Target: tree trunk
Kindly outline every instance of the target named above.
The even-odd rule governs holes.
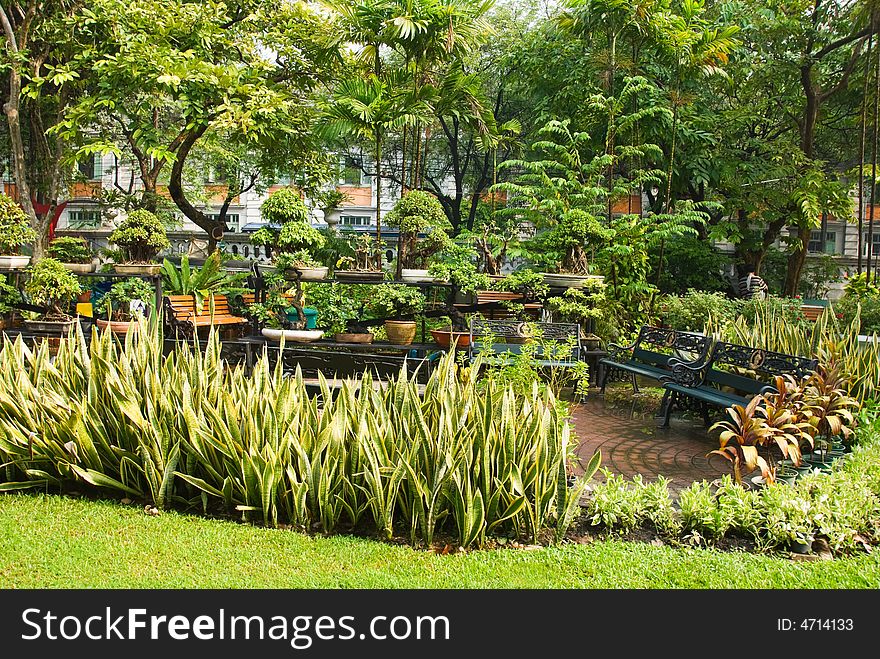
[[[377,254],[376,261],[376,267],[381,271],[383,262],[382,248],[381,219],[381,193],[382,189],[381,184],[381,167],[382,145],[381,132],[377,130],[375,133],[376,161],[375,167],[376,193],[376,250]]]
[[[34,207],[26,169],[25,152],[20,120],[21,74],[17,64],[13,64],[9,71],[9,96],[2,108],[7,119],[12,156],[13,176],[16,186],[19,203],[28,217],[31,227],[37,232],[38,238],[34,245],[34,256],[39,259],[44,255],[48,240],[48,224],[38,217]],[[19,54],[16,36],[5,10],[0,5],[0,17],[8,48],[14,57]]]
[[[183,188],[182,177],[186,159],[192,147],[204,134],[208,127],[206,123],[189,131],[179,148],[172,168],[169,184],[169,194],[180,211],[190,220],[205,231],[208,236],[208,253],[215,251],[218,243],[223,237],[225,230],[225,223],[214,221],[203,212],[194,207],[186,197]]]
[[[797,226],[795,234],[799,242],[795,249],[788,259],[787,270],[783,288],[783,295],[793,297],[797,294],[798,287],[806,258],[808,241],[810,236],[811,228],[807,226]]]
[[[864,212],[865,208],[864,201],[864,163],[866,151],[867,119],[867,94],[872,62],[871,57],[873,45],[873,32],[869,37],[867,49],[865,77],[862,92],[862,99],[860,105],[860,132],[858,178],[858,191],[857,212],[858,218],[857,241],[857,273],[861,274],[863,270],[863,250]],[[874,12],[872,8],[871,15],[871,24],[874,25]]]

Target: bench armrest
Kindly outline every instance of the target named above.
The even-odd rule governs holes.
[[[670,371],[668,375],[661,376],[660,380],[665,383],[673,383],[690,388],[696,387],[703,383],[707,371],[708,361],[695,363],[672,359],[669,363]]]
[[[624,346],[614,343],[607,344],[608,358],[614,361],[624,361],[629,358],[637,343],[635,343],[629,346]]]

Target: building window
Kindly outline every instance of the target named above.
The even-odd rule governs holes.
[[[231,233],[238,233],[240,226],[240,216],[236,213],[230,213],[226,215],[225,220],[226,232]],[[207,214],[210,219],[215,222],[219,221],[221,215],[217,214]]]
[[[340,185],[363,187],[371,185],[372,177],[364,173],[363,169],[367,168],[369,163],[361,159],[350,156],[344,156],[340,162],[340,173],[338,183]]]
[[[816,254],[836,254],[837,250],[836,231],[826,231],[824,243],[823,244],[821,230],[812,230],[808,245],[808,252]]]
[[[92,229],[101,227],[101,212],[98,210],[68,210],[68,227],[72,229]]]
[[[341,215],[339,223],[343,226],[357,227],[366,226],[373,226],[374,224],[373,218],[369,216],[363,216]]]
[[[873,248],[871,252],[871,258],[880,257],[880,233],[875,231],[872,235],[871,238],[873,244]],[[863,256],[868,256],[868,234],[865,232],[862,244]]]
[[[77,161],[77,168],[80,174],[87,180],[99,180],[102,176],[102,161],[101,154],[94,154],[90,156],[85,156]]]

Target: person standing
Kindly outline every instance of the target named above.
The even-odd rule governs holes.
[[[758,298],[766,298],[769,291],[769,287],[763,279],[755,273],[754,266],[747,265],[743,267],[739,282],[739,296],[745,299]]]

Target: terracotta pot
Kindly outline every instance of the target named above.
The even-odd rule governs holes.
[[[138,323],[135,321],[109,321],[101,319],[96,319],[95,323],[100,330],[104,330],[109,327],[111,332],[121,334],[131,331],[138,331]]]
[[[334,335],[334,340],[339,343],[353,343],[368,344],[373,342],[374,336],[372,333],[338,333]]]
[[[417,326],[415,321],[399,321],[385,320],[385,327],[389,342],[398,345],[409,345],[414,341],[417,330]]]
[[[444,330],[436,329],[430,331],[436,343],[443,348],[447,348],[450,346],[452,334],[456,337],[455,343],[456,347],[466,347],[470,345],[470,332],[453,332],[450,330]]]

